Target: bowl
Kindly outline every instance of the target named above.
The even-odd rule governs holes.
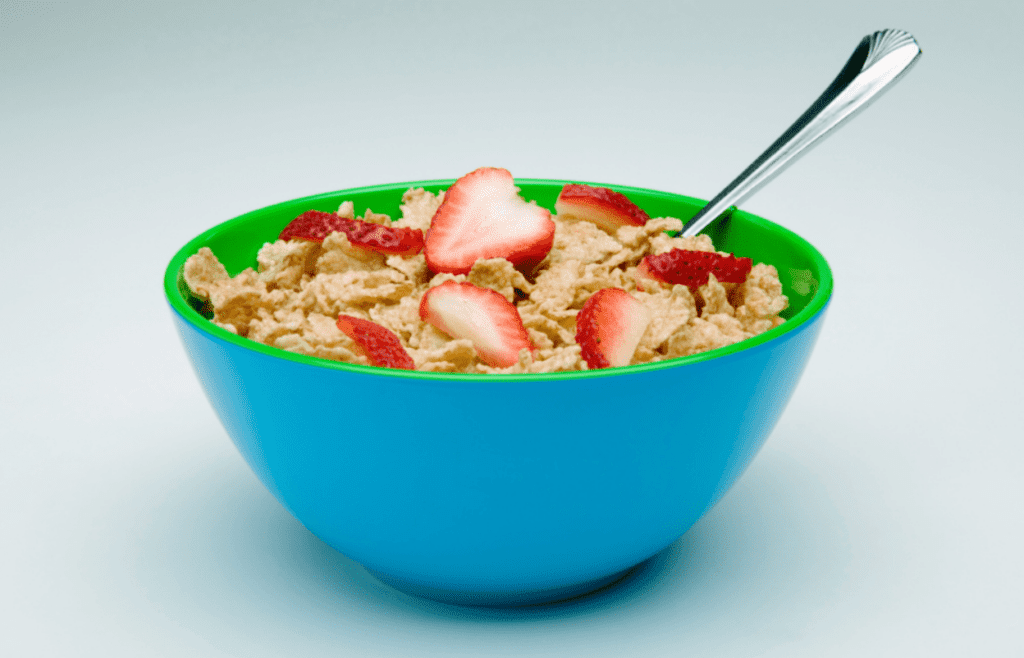
[[[785,323],[759,336],[706,353],[656,363],[584,372],[517,375],[470,375],[412,372],[346,364],[295,354],[241,338],[207,321],[180,276],[185,258],[207,245],[233,274],[254,265],[257,251],[299,213],[311,209],[334,211],[343,200],[397,217],[401,194],[412,186],[438,192],[455,181],[435,180],[362,187],[288,201],[242,215],[210,229],[189,242],[171,259],[163,281],[175,324],[202,387],[226,431],[260,481],[313,534],[387,583],[407,593],[458,604],[502,606],[542,603],[579,595],[610,583],[672,544],[721,498],[749,464],[778,421],[800,378],[816,341],[832,291],[832,275],[822,254],[794,232],[739,210],[708,229],[717,248],[776,266],[790,303]],[[695,198],[638,188],[602,184],[625,194],[652,216],[692,217],[705,202]],[[518,179],[523,196],[551,209],[565,180]]]

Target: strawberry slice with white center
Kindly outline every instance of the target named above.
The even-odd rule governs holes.
[[[583,358],[591,369],[625,366],[630,363],[642,337],[652,319],[652,311],[621,288],[605,288],[596,292],[585,302],[577,317],[576,341],[581,347]]]
[[[481,361],[493,367],[508,367],[517,364],[521,349],[532,349],[531,341],[516,307],[501,294],[489,288],[483,288],[467,282],[448,281],[428,290],[422,298],[420,308],[421,318],[453,338],[470,339]]]
[[[590,186],[583,184],[568,184],[563,187],[555,204],[556,213],[560,216],[587,220],[612,233],[622,226],[643,226],[649,219],[648,214],[624,195],[608,188]]]
[[[446,191],[444,200],[433,217],[425,241],[424,251],[427,264],[433,272],[468,273],[478,259],[504,258],[521,270],[528,271],[545,257],[553,246],[555,227],[548,210],[526,201],[519,194],[510,171],[498,168],[480,168],[460,178]]]
[[[338,316],[337,327],[355,342],[374,366],[399,369],[414,370],[416,365],[395,333],[383,326],[368,320],[342,314]]]

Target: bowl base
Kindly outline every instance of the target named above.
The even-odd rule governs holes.
[[[610,575],[566,586],[536,590],[502,591],[489,592],[454,590],[427,586],[367,569],[369,573],[383,583],[407,594],[448,604],[481,607],[517,607],[553,603],[581,596],[614,584],[623,579],[643,564],[641,563]]]

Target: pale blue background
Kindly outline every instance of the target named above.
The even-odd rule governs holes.
[[[15,656],[274,656],[711,655],[720,656],[1021,656],[1024,606],[1021,415],[1021,134],[1021,3],[877,1],[592,3],[381,2],[377,3],[39,2],[0,0],[0,272],[4,288],[0,345],[0,654]],[[572,604],[513,612],[461,609],[423,602],[386,589],[300,527],[252,477],[211,412],[172,329],[160,286],[164,265],[183,242],[217,222],[276,201],[363,184],[456,176],[483,165],[508,167],[516,176],[587,179],[711,196],[762,151],[831,81],[862,36],[883,26],[911,30],[926,51],[919,65],[887,95],[743,206],[804,234],[828,256],[836,276],[836,295],[817,352],[783,420],[750,470],[721,504],[649,568],[614,590]]]

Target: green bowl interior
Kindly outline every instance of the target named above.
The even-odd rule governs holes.
[[[209,247],[233,276],[248,267],[256,267],[256,253],[265,242],[273,242],[284,226],[302,212],[312,209],[334,212],[342,201],[353,201],[357,217],[368,208],[398,219],[402,194],[411,187],[421,187],[433,193],[445,189],[455,180],[435,180],[382,185],[339,191],[292,200],[250,212],[216,226],[193,239],[172,258],[165,275],[165,292],[172,307],[190,322],[205,331],[233,343],[273,355],[320,366],[408,377],[434,378],[441,377],[476,378],[481,376],[400,371],[345,364],[292,353],[242,338],[206,321],[211,315],[207,307],[191,295],[180,273],[185,260],[203,246]],[[524,375],[488,375],[486,379],[565,378],[618,374],[652,368],[675,367],[684,363],[705,360],[753,347],[795,328],[821,310],[831,296],[832,276],[825,258],[804,239],[789,230],[749,213],[735,210],[705,230],[712,238],[717,249],[776,266],[790,305],[781,315],[788,320],[783,325],[753,338],[709,352],[656,363],[597,371]],[[611,188],[626,195],[652,217],[675,216],[685,222],[707,202],[695,198],[645,189],[599,183],[589,183]],[[517,179],[523,197],[553,211],[556,198],[564,183],[576,181]]]

